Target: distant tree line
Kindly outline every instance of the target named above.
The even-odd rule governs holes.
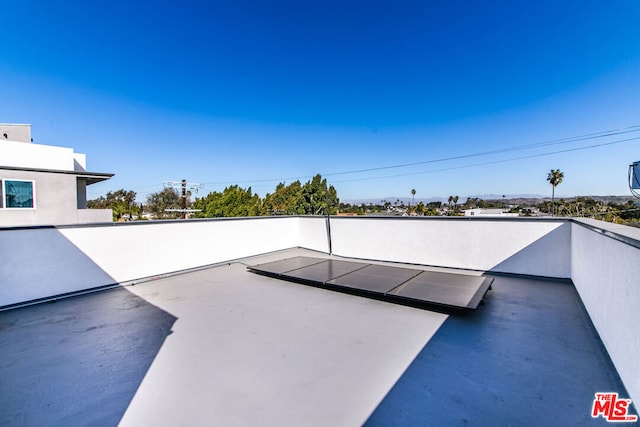
[[[327,186],[327,181],[318,174],[304,184],[298,180],[289,184],[279,183],[273,193],[269,193],[263,198],[252,192],[251,187],[243,188],[237,185],[228,186],[222,192],[214,191],[201,198],[191,201],[191,193],[187,192],[186,207],[196,211],[190,217],[203,218],[275,215],[326,215],[328,201],[330,214],[335,215],[338,211],[339,201],[336,189],[331,185]],[[148,195],[144,204],[136,204],[136,192],[121,189],[88,202],[88,208],[104,209],[112,208],[114,221],[133,219],[141,219],[144,212],[154,219],[171,219],[180,217],[182,213],[174,211],[182,209],[182,196],[172,187]]]
[[[327,201],[329,205],[330,214],[336,214],[339,203],[336,189],[332,186],[327,186],[327,181],[317,174],[309,181],[303,184],[298,180],[289,184],[279,183],[273,193],[269,193],[262,199],[256,194],[252,193],[251,187],[245,188],[234,185],[227,187],[221,192],[212,192],[202,198],[196,198],[191,207],[201,211],[194,214],[197,218],[251,216],[278,215],[327,215]]]
[[[298,180],[289,184],[279,183],[273,192],[263,198],[252,192],[251,187],[243,188],[237,185],[232,185],[191,201],[191,193],[187,192],[186,207],[195,210],[191,217],[202,218],[277,215],[326,215],[328,194],[330,214],[375,215],[446,216],[464,215],[464,210],[476,208],[497,209],[526,216],[533,215],[545,215],[587,217],[623,224],[640,226],[640,206],[631,199],[618,198],[606,201],[601,198],[581,197],[556,200],[555,187],[562,182],[563,174],[558,170],[552,170],[547,179],[553,187],[551,200],[540,199],[508,200],[485,200],[478,198],[467,198],[466,202],[458,204],[459,196],[449,196],[446,204],[440,201],[415,203],[415,189],[411,190],[411,204],[397,199],[393,202],[381,199],[379,203],[358,204],[340,203],[336,189],[318,174],[304,184]],[[182,198],[174,188],[166,188],[161,191],[149,194],[144,204],[136,203],[136,192],[121,189],[87,202],[89,208],[112,208],[114,221],[142,219],[144,214],[153,219],[165,219],[180,218],[181,212],[170,211],[182,209]]]
[[[544,215],[550,215],[555,207],[555,215],[565,217],[587,217],[622,224],[640,226],[640,206],[630,198],[619,202],[597,200],[591,197],[579,197],[568,199],[563,198],[550,200],[542,199],[532,199],[527,202],[516,202],[510,199],[494,200],[484,200],[480,198],[468,198],[463,204],[457,204],[457,196],[450,196],[446,204],[439,201],[426,203],[420,202],[413,206],[397,200],[393,203],[383,199],[378,203],[358,204],[340,203],[339,212],[357,215],[399,215],[422,216],[453,216],[464,215],[465,210],[477,208],[486,209],[499,209],[507,213],[516,213],[523,216]]]

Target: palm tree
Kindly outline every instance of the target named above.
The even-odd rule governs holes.
[[[455,212],[459,198],[458,196],[449,196],[448,200],[449,210],[448,215],[452,215],[451,205],[453,202],[454,207],[454,211],[452,212]]]
[[[552,186],[552,216],[556,215],[555,214],[555,187],[561,183],[565,175],[559,169],[553,170],[553,169],[548,173],[547,180]]]
[[[414,189],[411,190],[412,198],[412,205],[415,205],[415,198],[416,190]]]

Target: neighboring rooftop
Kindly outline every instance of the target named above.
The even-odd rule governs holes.
[[[86,154],[76,153],[70,148],[38,144],[34,144],[31,138],[31,125],[23,124],[0,124],[0,167],[5,168],[36,169],[52,171],[86,172]]]
[[[0,123],[0,140],[21,142],[26,143],[32,143],[31,132],[31,124],[10,124]]]
[[[0,197],[0,225],[7,226],[18,225],[54,225],[112,221],[111,210],[87,209],[86,187],[111,178],[113,174],[87,171],[85,154],[77,153],[71,148],[37,144],[32,143],[31,134],[31,125],[21,124],[0,124]]]

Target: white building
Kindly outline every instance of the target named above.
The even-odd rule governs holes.
[[[87,209],[86,186],[109,179],[114,174],[89,172],[86,169],[86,155],[75,152],[70,148],[33,144],[31,137],[31,124],[0,124],[0,226],[53,225],[105,222],[112,222],[111,209]]]
[[[491,209],[476,208],[472,209],[468,209],[464,211],[465,216],[470,216],[491,217],[515,217],[520,216],[516,213],[506,213],[501,209]]]

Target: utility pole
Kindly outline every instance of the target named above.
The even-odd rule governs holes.
[[[182,215],[182,219],[186,219],[186,185],[187,183],[185,179],[182,179],[181,183],[182,193],[182,211],[183,209]]]
[[[190,190],[195,190],[195,192],[204,187],[204,184],[194,183],[188,183],[185,178],[179,182],[171,181],[167,181],[164,183],[164,187],[179,188],[181,189],[181,209],[167,209],[167,211],[177,212],[181,212],[181,219],[187,219],[187,213],[198,212],[198,210],[187,209],[187,187]]]

